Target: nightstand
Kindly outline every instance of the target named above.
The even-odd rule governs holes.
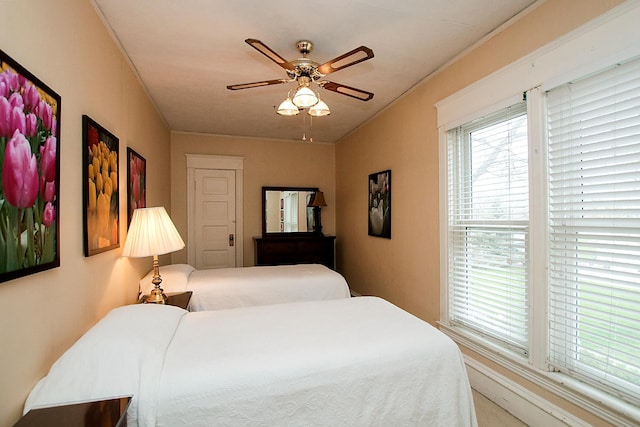
[[[126,427],[127,424],[126,413],[131,401],[131,396],[125,397],[66,405],[36,409],[32,409],[19,420],[14,427],[38,427],[42,426],[55,427],[92,427],[96,426],[105,427]]]
[[[183,291],[185,292],[170,293],[166,293],[167,299],[166,304],[179,307],[187,310],[189,305],[190,299],[192,295],[193,291]],[[146,301],[147,295],[140,297],[139,303],[143,303]]]

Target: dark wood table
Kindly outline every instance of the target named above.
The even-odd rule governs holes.
[[[191,291],[184,291],[186,292],[168,293],[166,294],[167,298],[166,304],[169,305],[176,306],[182,308],[186,310],[187,309],[193,292]],[[139,303],[144,303],[149,295],[145,295],[140,298]]]
[[[37,409],[32,409],[19,420],[14,427],[40,427],[44,426],[51,427],[126,427],[127,423],[126,417],[126,413],[131,401],[132,396],[104,400],[78,403]]]

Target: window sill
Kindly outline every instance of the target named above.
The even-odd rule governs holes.
[[[478,338],[463,330],[438,322],[439,329],[451,338],[456,343],[480,355],[519,376],[577,406],[614,425],[627,426],[637,426],[640,422],[640,408],[584,383],[558,372],[546,372],[533,368],[524,357],[508,350],[500,348],[489,343],[480,342]]]

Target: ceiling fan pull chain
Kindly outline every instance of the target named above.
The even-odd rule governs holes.
[[[307,129],[306,122],[306,115],[304,114],[302,115],[303,119],[303,132],[302,141],[306,141],[306,133]]]
[[[306,123],[307,119],[307,115],[303,114],[303,130],[302,141],[307,141],[307,133],[309,133],[309,142],[313,144],[313,136],[311,136],[313,117],[314,116],[309,115],[309,124],[308,128]]]

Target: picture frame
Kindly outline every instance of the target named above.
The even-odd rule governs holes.
[[[0,187],[0,283],[60,266],[60,156],[61,96],[0,49],[0,135],[2,180]]]
[[[369,175],[368,214],[368,234],[372,236],[391,239],[391,213],[392,209],[391,198],[391,170],[380,171]]]
[[[119,173],[118,169],[119,161],[119,139],[88,116],[83,114],[82,119],[83,133],[83,201],[84,205],[83,226],[85,258],[119,247]]]
[[[127,227],[130,225],[134,209],[146,207],[146,159],[143,157],[130,147],[127,147],[127,212],[128,218]]]

